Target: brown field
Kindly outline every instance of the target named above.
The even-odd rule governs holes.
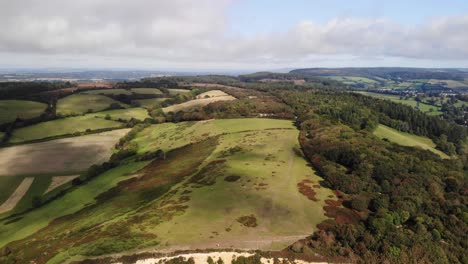
[[[80,176],[81,175],[72,175],[70,176],[57,176],[53,177],[48,189],[44,192],[47,193],[53,190],[62,185],[67,183]]]
[[[178,104],[163,108],[164,113],[183,111],[189,111],[193,109],[194,108],[204,106],[209,104],[210,103],[220,101],[227,101],[236,100],[236,98],[221,91],[219,91],[214,93],[218,95],[219,96],[211,97],[207,98],[201,97],[201,99],[196,99],[192,100],[179,104]],[[208,94],[206,95],[210,96],[209,94],[212,91],[205,93],[199,95],[199,96],[203,96],[203,94]],[[220,95],[222,93],[225,95]]]
[[[14,146],[0,149],[0,176],[9,176],[35,174],[60,173],[75,173],[84,171],[91,165],[107,161],[112,153],[112,148],[118,140],[130,130],[128,129],[121,129],[112,131],[88,135],[77,137],[67,138],[32,144]]]
[[[24,179],[14,192],[0,207],[0,214],[12,210],[28,191],[34,180],[34,178],[30,177],[26,177],[28,178],[24,178]]]

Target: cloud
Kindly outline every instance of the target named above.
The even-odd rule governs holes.
[[[84,57],[98,62],[100,58],[108,57],[125,67],[125,62],[139,60],[146,63],[155,62],[194,66],[199,65],[260,65],[264,64],[281,65],[314,62],[321,59],[334,58],[406,58],[410,60],[461,61],[468,59],[468,35],[465,31],[468,27],[468,16],[445,17],[428,20],[424,23],[410,26],[397,23],[386,18],[374,19],[344,17],[336,18],[323,24],[318,24],[311,21],[304,21],[285,31],[264,33],[251,36],[237,36],[229,31],[230,23],[227,12],[235,0],[161,0],[157,1],[141,0],[83,0],[79,1],[57,0],[21,0],[17,1],[1,1],[0,6],[0,23],[2,27],[0,34],[0,53],[7,54],[6,58],[24,58],[25,54],[36,56],[74,60]]]

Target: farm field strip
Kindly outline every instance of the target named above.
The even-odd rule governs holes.
[[[7,212],[13,209],[28,191],[32,184],[35,178],[29,177],[26,178],[24,178],[20,185],[19,185],[10,197],[1,205],[0,206],[0,214]]]
[[[12,133],[9,143],[18,143],[48,138],[56,136],[68,135],[72,135],[75,133],[86,132],[86,130],[115,129],[122,127],[124,125],[119,122],[98,117],[95,117],[95,114],[87,114],[89,115],[71,117],[44,122],[37,124],[16,129]]]

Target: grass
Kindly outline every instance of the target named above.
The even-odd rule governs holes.
[[[83,114],[89,112],[96,112],[104,110],[108,108],[111,104],[116,103],[122,106],[126,107],[128,106],[124,104],[102,95],[88,94],[75,94],[66,97],[59,100],[57,104],[57,113],[64,115],[72,115]]]
[[[131,91],[124,89],[98,89],[96,90],[91,90],[83,92],[80,94],[97,95],[117,95],[121,94],[130,95],[133,93]]]
[[[5,135],[5,133],[0,131],[0,143],[2,141]]]
[[[395,95],[390,95],[377,93],[367,92],[358,92],[358,93],[369,96],[381,99],[390,100],[390,101],[410,106],[423,112],[430,115],[441,115],[440,107],[435,106],[427,104],[420,102],[418,107],[418,103],[414,98],[404,99],[400,99],[400,97]]]
[[[162,102],[166,100],[170,98],[152,98],[150,99],[145,99],[133,100],[139,103],[141,107],[145,108],[149,108],[153,106],[157,105],[161,102]]]
[[[159,95],[163,93],[158,89],[156,88],[133,88],[132,87],[131,92],[138,94],[144,94]]]
[[[18,176],[0,176],[0,204],[1,204],[6,201],[19,185],[22,181],[24,177]]]
[[[101,118],[105,118],[108,114],[111,118],[111,120],[117,120],[119,119],[127,121],[133,118],[137,119],[142,121],[150,117],[146,109],[142,108],[128,108],[124,109],[121,109],[105,111],[93,114],[90,114],[90,115]]]
[[[49,224],[52,220],[65,215],[73,213],[83,208],[88,204],[95,202],[95,197],[107,190],[113,187],[119,182],[128,178],[128,174],[144,167],[148,163],[141,162],[130,164],[113,169],[101,175],[90,182],[74,190],[63,197],[25,215],[17,221],[9,224],[4,224],[9,220],[3,220],[0,226],[0,247],[3,247],[6,243],[23,238],[30,235]]]
[[[9,143],[18,143],[57,136],[77,133],[84,132],[89,129],[94,130],[110,128],[117,128],[122,127],[122,123],[110,120],[106,120],[102,118],[95,118],[93,113],[88,115],[64,118],[45,122],[21,128],[14,130],[10,139]]]
[[[297,184],[306,180],[317,183],[321,180],[309,166],[300,153],[297,140],[299,132],[290,121],[267,119],[229,119],[204,122],[187,122],[151,126],[140,132],[135,140],[142,151],[153,151],[161,147],[166,149],[167,159],[152,162],[144,169],[137,172],[139,178],[123,181],[128,174],[134,173],[146,164],[130,163],[106,173],[59,199],[27,214],[22,218],[7,225],[0,223],[0,247],[8,244],[12,251],[12,257],[19,257],[24,263],[32,260],[41,263],[51,260],[56,263],[79,259],[81,255],[98,255],[126,250],[149,248],[157,249],[198,248],[215,248],[218,243],[222,248],[281,249],[298,239],[310,235],[317,224],[326,219],[323,208],[325,199],[334,193],[324,187],[314,187],[318,201],[312,201],[299,192]],[[50,222],[59,215],[64,217]],[[97,200],[92,199],[101,193]]]
[[[191,92],[191,90],[185,89],[168,89],[169,93],[173,95],[175,94],[186,93]]]
[[[47,106],[46,104],[32,101],[18,100],[0,100],[0,124],[12,122],[18,117],[25,119],[33,118],[39,116],[46,110]]]
[[[380,138],[385,138],[392,142],[405,146],[417,147],[428,150],[439,155],[440,157],[445,158],[449,158],[448,155],[440,151],[435,148],[436,146],[434,142],[430,139],[426,137],[414,135],[413,134],[401,132],[391,128],[384,125],[379,125],[375,131],[374,130],[374,135]]]

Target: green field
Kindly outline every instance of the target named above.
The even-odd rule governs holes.
[[[81,94],[96,95],[117,95],[121,94],[130,95],[133,93],[131,91],[124,89],[93,89],[95,90],[84,91],[86,92],[81,92]]]
[[[170,98],[152,98],[150,99],[144,99],[134,100],[134,101],[139,103],[141,107],[146,108],[148,108],[157,105],[162,102]]]
[[[173,95],[175,94],[186,93],[191,91],[192,90],[184,89],[168,89],[169,93]]]
[[[152,151],[162,148],[166,150],[166,159],[153,161],[142,170],[136,171],[147,164],[131,162],[107,172],[63,197],[27,214],[11,224],[0,223],[0,246],[6,245],[24,262],[34,259],[40,262],[62,263],[68,260],[79,259],[80,255],[91,256],[143,248],[162,249],[228,248],[273,249],[282,249],[291,243],[312,233],[320,222],[326,219],[323,208],[325,199],[334,197],[332,191],[318,185],[320,179],[302,156],[297,140],[299,132],[290,121],[266,119],[230,119],[195,122],[187,122],[151,126],[139,133],[134,141],[138,143],[141,152]],[[299,191],[298,184],[306,184],[312,192],[306,195]],[[131,176],[139,177],[122,182],[111,191],[105,191]],[[54,217],[67,215],[66,221],[56,220],[51,223]]]
[[[132,87],[131,92],[138,94],[158,95],[162,94],[162,93],[159,89],[153,88],[133,88]]]
[[[110,120],[106,120],[102,118],[95,118],[93,113],[86,115],[54,120],[41,123],[17,129],[13,131],[12,136],[9,141],[11,143],[17,143],[63,135],[84,132],[89,129],[94,130],[109,128],[117,128],[122,127],[122,123]]]
[[[374,136],[375,135],[380,138],[385,138],[392,142],[405,146],[410,146],[417,147],[431,151],[439,155],[443,158],[449,158],[449,156],[441,151],[436,149],[436,145],[432,140],[426,137],[414,135],[409,133],[404,133],[383,125],[379,125],[374,132]]]
[[[89,112],[96,112],[104,110],[110,107],[111,103],[117,103],[124,107],[128,107],[124,104],[102,95],[82,94],[75,94],[66,97],[59,100],[57,104],[57,113],[64,115],[74,115],[83,114]]]
[[[105,118],[108,114],[111,118],[111,120],[116,120],[120,119],[126,121],[132,119],[130,118],[134,118],[142,121],[150,117],[146,109],[142,108],[127,108],[125,109],[121,109],[104,111],[93,114],[88,114],[96,117]]]
[[[8,176],[0,176],[0,205],[9,198],[11,194],[15,191],[16,187],[20,184],[24,177]]]
[[[18,117],[25,119],[33,118],[39,116],[46,110],[47,106],[46,104],[33,101],[17,100],[0,100],[0,124],[12,122]]]
[[[441,115],[440,107],[435,106],[427,104],[420,102],[418,107],[418,103],[414,98],[404,99],[400,99],[400,97],[395,95],[390,95],[377,93],[367,92],[356,92],[365,95],[370,96],[381,99],[389,100],[393,102],[399,103],[410,106],[419,110],[429,115]]]

